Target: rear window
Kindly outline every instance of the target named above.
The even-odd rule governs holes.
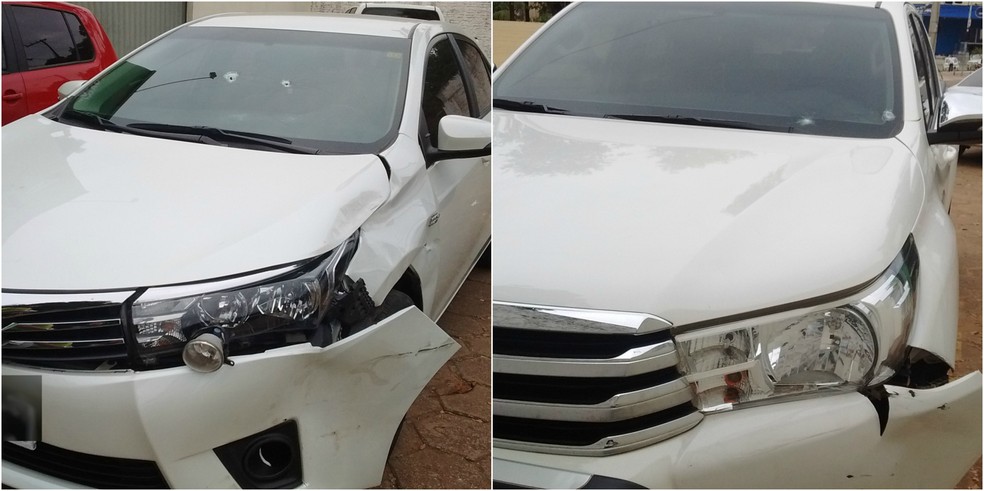
[[[899,130],[902,103],[896,35],[889,13],[878,9],[854,6],[795,3],[603,3],[580,3],[551,26],[496,78],[493,98],[548,106],[574,115],[602,117],[618,115],[734,121],[782,132],[861,137],[890,137]]]

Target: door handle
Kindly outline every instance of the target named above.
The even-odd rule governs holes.
[[[8,90],[3,93],[2,99],[6,102],[13,103],[19,101],[23,97],[23,93],[12,91],[14,90]]]

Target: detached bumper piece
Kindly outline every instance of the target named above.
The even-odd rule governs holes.
[[[678,358],[669,330],[670,324],[658,318],[642,314],[567,309],[498,303],[494,305],[493,426],[495,447],[565,455],[600,456],[616,454],[647,446],[685,432],[699,423],[702,417],[692,403],[693,395],[688,385],[676,368]]]
[[[99,456],[76,452],[39,442],[34,451],[8,442],[3,442],[2,449],[3,460],[52,477],[94,488],[115,489],[161,489],[169,487],[157,465],[150,461]]]

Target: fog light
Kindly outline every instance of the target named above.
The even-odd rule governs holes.
[[[187,366],[196,371],[201,372],[212,372],[220,368],[224,361],[224,353],[222,345],[222,340],[214,334],[207,333],[199,336],[188,342],[184,348],[182,355],[183,360]]]

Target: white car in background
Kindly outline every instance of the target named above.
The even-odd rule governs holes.
[[[976,54],[969,57],[967,64],[967,69],[980,69],[982,65],[982,57],[980,54]]]
[[[946,119],[967,118],[973,120],[975,115],[980,113],[982,105],[982,71],[979,67],[978,69],[962,80],[954,85],[946,89]],[[967,149],[970,145],[961,145],[960,148],[961,153]],[[976,145],[979,146],[981,142],[977,140]]]
[[[3,380],[36,381],[43,397],[34,415],[40,422],[40,440],[3,444],[2,483],[17,488],[67,487],[182,488],[357,488],[378,485],[396,428],[420,390],[458,347],[435,323],[490,240],[490,65],[473,41],[449,24],[364,16],[228,14],[201,19],[172,30],[128,55],[45,113],[25,117],[2,130]]]
[[[953,487],[981,455],[981,372],[948,380],[957,359],[958,268],[955,230],[948,214],[956,174],[957,144],[980,140],[981,111],[952,120],[919,11],[907,4],[884,2],[856,5],[789,3],[597,3],[576,3],[551,20],[496,71],[493,84],[495,167],[493,294],[493,475],[495,486],[529,488],[873,488]]]
[[[362,3],[347,10],[346,13],[355,14],[401,17],[422,20],[446,22],[446,18],[440,8],[436,6],[419,4],[381,3]]]

